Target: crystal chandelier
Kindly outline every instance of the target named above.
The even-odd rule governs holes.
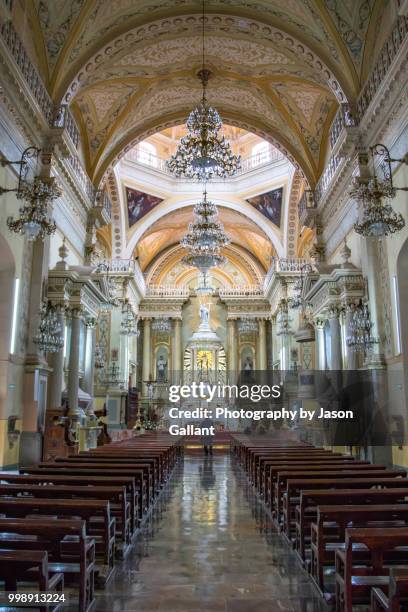
[[[168,318],[162,317],[158,317],[160,318],[156,318],[152,321],[151,328],[155,333],[165,334],[166,333],[170,333],[172,328],[171,323],[171,322]]]
[[[347,345],[352,352],[361,352],[366,353],[373,349],[374,344],[378,344],[378,340],[372,336],[372,328],[373,324],[370,319],[368,304],[363,304],[361,300],[354,308],[349,327],[351,333],[347,336],[346,341]]]
[[[247,316],[239,319],[238,324],[237,322],[238,332],[242,335],[256,333],[258,330],[258,325],[256,319]]]
[[[233,154],[230,146],[222,133],[222,122],[217,110],[209,105],[206,96],[206,89],[212,72],[205,68],[205,0],[203,0],[202,21],[202,68],[197,75],[201,82],[203,91],[201,103],[190,114],[186,123],[188,134],[182,138],[176,152],[167,163],[169,170],[178,177],[203,180],[211,179],[215,176],[226,178],[237,173],[241,166],[241,158]]]
[[[26,236],[30,242],[39,238],[43,240],[48,235],[55,233],[56,229],[56,223],[49,217],[48,208],[50,202],[61,197],[61,191],[52,178],[44,179],[40,177],[36,177],[32,184],[23,184],[17,192],[17,198],[25,202],[23,206],[19,209],[19,216],[15,221],[13,217],[8,217],[7,224],[9,230]]]
[[[105,365],[102,348],[98,343],[95,347],[94,364],[95,369],[104,369]]]
[[[122,308],[122,317],[120,331],[120,335],[133,336],[139,336],[140,332],[137,326],[137,320],[134,314],[131,306],[129,302],[126,300]]]
[[[195,219],[189,226],[188,231],[179,244],[188,250],[188,254],[181,259],[186,265],[198,268],[203,276],[207,275],[210,268],[219,266],[225,263],[226,259],[221,253],[221,248],[227,246],[230,242],[230,237],[225,233],[223,224],[217,221],[218,212],[215,204],[207,200],[207,194],[205,190],[203,200],[198,203],[194,208]]]
[[[64,337],[62,327],[59,321],[55,308],[49,303],[43,303],[40,312],[40,320],[38,332],[33,338],[33,342],[38,345],[41,350],[45,353],[55,353],[61,350],[64,345]]]
[[[349,194],[361,205],[361,218],[354,226],[355,232],[366,237],[380,237],[387,236],[402,230],[405,225],[405,221],[402,215],[393,210],[390,204],[383,203],[383,199],[394,199],[398,190],[407,191],[408,188],[398,188],[393,185],[391,162],[397,162],[408,163],[408,158],[399,160],[391,159],[389,151],[385,145],[378,144],[370,149],[373,161],[373,165],[375,168],[375,157],[379,156],[381,160],[379,166],[383,179],[378,178],[375,172],[373,178],[369,179],[355,178]]]
[[[192,111],[186,123],[188,134],[181,139],[176,152],[167,162],[168,169],[177,177],[182,177],[190,179],[207,180],[216,176],[226,178],[235,175],[241,167],[241,157],[233,154],[230,145],[221,132],[222,122],[217,110],[209,106],[206,97],[206,87],[211,73],[207,70],[200,70],[198,74],[203,86],[203,96],[202,101],[198,107]]]

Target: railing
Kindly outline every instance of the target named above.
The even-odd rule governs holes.
[[[65,104],[57,108],[55,114],[54,113],[53,126],[55,128],[61,128],[66,130],[70,137],[75,147],[78,148],[79,142],[79,131],[75,121],[67,105]]]
[[[357,102],[357,117],[360,122],[367,109],[379,88],[387,73],[394,59],[407,36],[408,32],[408,19],[404,16],[400,16],[395,27],[390,36],[383,46],[377,61],[370,74],[361,92]]]
[[[18,66],[45,118],[48,124],[51,126],[54,118],[54,105],[37,71],[31,61],[20,38],[11,22],[7,21],[1,25],[0,32],[4,42]]]
[[[108,272],[125,274],[129,273],[133,273],[136,281],[141,289],[145,290],[146,288],[145,280],[143,274],[137,261],[133,259],[124,259],[118,258],[116,259],[107,259],[99,261],[99,265]]]
[[[285,159],[285,157],[283,153],[277,149],[272,148],[265,151],[249,157],[245,158],[241,160],[241,167],[238,173],[241,174],[248,172],[262,166],[281,161]]]
[[[219,291],[219,295],[221,298],[234,297],[241,297],[258,296],[263,297],[264,294],[263,289],[260,285],[238,285],[230,287],[222,288]]]
[[[305,264],[307,264],[306,259],[302,258],[273,258],[272,262],[264,281],[264,289],[266,289],[275,273],[301,273],[304,269]]]
[[[241,167],[237,173],[241,175],[251,171],[262,166],[281,161],[286,158],[278,149],[272,148],[270,150],[257,154],[241,160]],[[158,171],[171,175],[171,173],[167,166],[166,160],[148,152],[143,150],[142,148],[135,147],[125,154],[125,160],[153,168]]]
[[[170,297],[189,298],[189,289],[185,287],[180,287],[172,285],[148,285],[146,293],[146,297]]]
[[[78,183],[81,187],[84,192],[88,197],[91,203],[93,203],[94,199],[95,190],[92,182],[89,178],[82,165],[78,157],[72,155],[66,158],[66,159],[75,176]]]
[[[319,180],[316,185],[315,192],[315,197],[316,203],[319,203],[322,198],[324,194],[327,190],[337,170],[344,158],[337,155],[333,155],[335,156],[331,156],[325,169]]]
[[[305,190],[302,195],[301,199],[299,201],[298,206],[298,210],[299,218],[302,218],[306,211],[311,210],[316,210],[316,202],[314,196],[314,192],[311,190]]]
[[[95,206],[100,206],[98,207],[104,208],[103,209],[110,218],[111,212],[111,207],[112,209],[111,202],[109,196],[107,192],[102,190],[99,190],[95,191]]]
[[[126,153],[125,158],[127,161],[131,161],[139,164],[151,167],[166,174],[170,173],[167,167],[166,160],[165,160],[142,149],[137,147],[134,147]]]
[[[344,128],[351,127],[356,127],[357,123],[355,118],[348,103],[344,103],[340,105],[340,106],[336,114],[330,129],[329,137],[331,149],[333,149],[338,140],[339,137]]]

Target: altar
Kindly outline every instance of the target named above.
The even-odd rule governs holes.
[[[211,328],[210,323],[210,314],[208,305],[200,304],[200,324],[198,328],[191,336],[187,344],[184,356],[184,382],[188,383],[194,380],[195,382],[225,383],[226,379],[226,357],[225,350],[219,337]]]

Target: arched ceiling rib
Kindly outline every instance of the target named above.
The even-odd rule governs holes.
[[[294,157],[312,185],[319,177],[327,150],[328,129],[339,101],[354,101],[360,89],[361,76],[366,74],[372,58],[369,51],[387,4],[378,0],[206,0],[207,56],[215,75],[210,87],[211,102],[225,115],[224,120],[245,124],[253,131],[263,131],[281,144],[282,149]],[[156,131],[166,123],[184,120],[198,99],[199,90],[194,76],[200,64],[201,0],[34,0],[30,16],[42,64],[47,63],[51,94],[56,102],[66,100],[71,104],[81,127],[87,170],[96,183],[123,147],[149,130]]]
[[[142,270],[146,271],[154,260],[164,251],[171,246],[178,245],[192,219],[192,207],[188,206],[174,211],[165,215],[148,228],[138,241],[135,253],[138,257]],[[222,207],[219,210],[219,219],[223,224],[226,231],[230,236],[234,248],[240,248],[251,254],[254,259],[263,267],[264,271],[268,269],[271,258],[275,253],[272,244],[264,232],[249,218],[233,210]]]

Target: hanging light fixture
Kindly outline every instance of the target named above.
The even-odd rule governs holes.
[[[170,319],[169,319],[165,317],[157,317],[159,318],[154,318],[153,322],[152,320],[151,328],[155,333],[164,334],[170,333],[172,328]]]
[[[256,319],[246,316],[239,319],[237,326],[239,334],[244,335],[256,333],[258,330],[258,324]]]
[[[374,345],[378,344],[378,340],[372,336],[372,331],[373,323],[371,322],[369,309],[367,304],[364,304],[361,300],[354,308],[349,327],[350,329],[350,333],[346,340],[347,345],[352,352],[360,352],[365,354],[373,349]]]
[[[18,187],[10,189],[0,187],[0,195],[9,192],[16,192],[16,198],[25,202],[20,208],[18,218],[8,217],[7,224],[9,230],[26,236],[30,242],[39,238],[43,240],[48,235],[55,233],[56,225],[49,215],[48,209],[51,202],[61,197],[61,191],[53,177],[32,176],[33,167],[38,163],[40,151],[37,147],[28,147],[23,151],[21,159],[17,161],[1,160],[2,167],[9,165],[20,165]]]
[[[126,300],[123,305],[122,310],[122,316],[120,332],[121,335],[134,336],[139,336],[140,332],[137,325],[137,320],[134,314],[130,303]]]
[[[203,196],[203,200],[198,203],[194,208],[195,219],[190,225],[187,233],[179,244],[188,250],[188,254],[182,258],[182,262],[189,266],[198,268],[203,276],[206,276],[211,268],[220,266],[226,262],[226,258],[221,253],[221,249],[229,244],[230,240],[229,236],[225,233],[223,225],[217,220],[218,212],[215,204],[207,200],[207,193],[205,189]]]
[[[176,152],[167,162],[168,168],[175,176],[201,180],[208,180],[215,176],[226,178],[237,173],[241,166],[241,157],[233,154],[229,144],[222,133],[222,123],[221,118],[217,110],[210,106],[207,101],[206,92],[209,79],[212,75],[211,71],[205,68],[205,0],[203,0],[202,9],[202,68],[197,74],[202,86],[202,101],[190,114],[186,123],[188,134],[182,138]]]
[[[199,283],[196,289],[196,293],[199,295],[204,296],[212,295],[214,292],[214,287],[213,287],[209,284],[210,280],[210,276],[206,273],[204,274],[200,274],[199,281]]]
[[[360,220],[354,226],[355,232],[366,237],[384,237],[402,230],[405,225],[405,221],[402,215],[394,210],[389,203],[384,203],[383,199],[394,199],[397,191],[408,191],[406,187],[397,188],[393,184],[391,162],[408,163],[407,156],[402,159],[391,159],[389,149],[384,144],[378,144],[370,149],[373,161],[373,165],[375,169],[375,157],[381,157],[379,167],[382,174],[382,178],[377,177],[374,168],[374,176],[370,179],[355,178],[350,194],[360,205]]]
[[[41,350],[45,353],[55,353],[60,351],[64,345],[64,336],[62,327],[59,321],[55,308],[49,303],[44,302],[41,307],[40,314],[40,320],[38,332],[33,338],[33,342],[38,345]]]

